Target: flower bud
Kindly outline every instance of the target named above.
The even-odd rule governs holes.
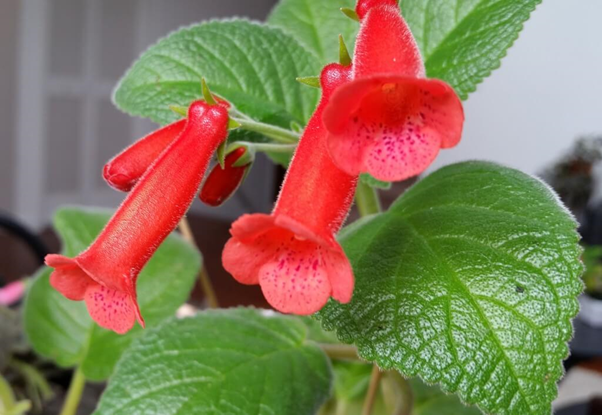
[[[253,162],[253,153],[245,146],[239,146],[227,154],[225,158],[225,163],[223,168],[218,164],[215,165],[204,182],[199,197],[201,201],[210,206],[216,207],[221,205],[235,193],[244,180]]]

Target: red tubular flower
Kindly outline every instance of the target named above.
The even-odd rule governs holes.
[[[231,230],[232,237],[226,245],[223,254],[224,268],[243,284],[259,284],[268,302],[279,311],[287,313],[310,314],[319,310],[331,296],[343,303],[350,301],[354,286],[352,269],[342,249],[335,239],[335,233],[340,229],[352,202],[358,177],[346,174],[335,166],[329,156],[326,147],[327,132],[321,120],[324,109],[335,89],[349,80],[351,69],[334,63],[324,68],[321,75],[322,99],[304,132],[287,174],[276,205],[271,215],[260,214],[244,215],[233,224]]]
[[[103,169],[103,176],[106,182],[112,187],[119,191],[129,192],[149,167],[170,144],[181,134],[185,127],[187,119],[182,119],[167,125],[155,131],[140,139],[117,155],[106,164]],[[229,109],[231,103],[216,97],[216,101],[222,106]]]
[[[389,0],[359,0],[356,11],[362,22],[357,40],[353,64],[353,81],[339,88],[324,111],[324,122],[330,134],[328,141],[329,151],[336,165],[349,174],[355,175],[366,172],[381,180],[388,181],[402,180],[421,173],[432,163],[441,148],[451,148],[460,141],[464,117],[462,104],[452,88],[443,81],[425,78],[425,70],[419,50],[408,26],[400,14],[396,1],[391,5]]]
[[[112,187],[119,191],[129,192],[148,168],[159,156],[182,132],[186,124],[187,119],[182,119],[157,130],[140,139],[109,161],[103,168],[103,176],[106,182]]]
[[[201,201],[210,206],[216,207],[222,205],[227,199],[231,197],[242,183],[252,163],[250,162],[242,166],[235,166],[236,163],[247,151],[246,147],[240,146],[225,156],[224,169],[217,163],[206,178],[199,195]]]
[[[46,264],[55,269],[50,278],[51,285],[69,299],[78,301],[85,300],[90,316],[101,326],[121,334],[131,329],[136,319],[144,327],[144,322],[139,311],[136,294],[136,280],[140,271],[161,243],[174,229],[194,198],[211,157],[218,145],[226,139],[229,119],[227,109],[220,105],[210,105],[198,100],[190,105],[187,122],[182,133],[159,157],[147,170],[129,194],[101,233],[89,248],[73,259],[54,254],[46,256]]]

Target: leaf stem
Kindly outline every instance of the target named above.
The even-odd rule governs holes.
[[[373,214],[380,213],[381,211],[381,206],[380,201],[377,190],[365,183],[360,180],[358,184],[355,196],[356,202],[361,217]]]
[[[294,144],[283,144],[261,143],[252,143],[253,148],[257,151],[263,152],[280,153],[293,153],[298,145]]]
[[[410,384],[407,379],[406,379],[399,375],[398,384],[398,390],[400,397],[401,402],[394,415],[411,415],[413,407],[414,399],[413,392]]]
[[[368,391],[365,399],[363,408],[362,415],[371,415],[374,406],[378,391],[381,377],[382,377],[382,373],[377,365],[373,365]]]
[[[259,133],[275,141],[286,144],[294,144],[298,142],[300,137],[300,134],[284,128],[269,124],[255,121],[248,118],[231,118],[240,124],[240,128],[245,130]]]
[[[328,357],[334,360],[352,360],[359,361],[361,360],[357,354],[357,350],[355,346],[340,344],[330,344],[322,343],[318,345],[324,352]]]
[[[85,385],[86,380],[80,367],[78,366],[74,372],[70,383],[66,399],[63,405],[60,415],[75,415],[77,411],[81,398]]]
[[[219,304],[216,293],[214,289],[205,265],[205,261],[203,257],[199,278],[203,291],[205,294],[209,308],[219,308]],[[198,249],[199,249],[194,239],[194,236],[188,221],[186,217],[183,217],[180,221],[178,226],[182,235],[185,240]]]

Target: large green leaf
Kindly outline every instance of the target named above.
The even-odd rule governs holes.
[[[291,121],[305,123],[313,111],[318,99],[318,91],[299,84],[294,78],[319,73],[320,67],[317,58],[301,46],[297,41],[280,30],[241,20],[213,21],[178,30],[148,49],[127,73],[118,86],[113,99],[119,108],[131,114],[146,117],[163,124],[173,121],[178,117],[167,108],[172,104],[186,105],[193,100],[201,97],[201,77],[205,78],[212,91],[226,98],[240,110],[258,120],[288,127]]]
[[[352,51],[359,24],[341,13],[339,9],[342,7],[355,8],[355,0],[281,0],[268,17],[269,24],[280,28],[296,38],[300,43],[317,56],[322,64],[338,61],[339,46],[338,41],[338,34],[342,35],[350,51]],[[308,74],[305,75],[316,75],[317,73]]]
[[[35,351],[65,367],[81,365],[86,378],[93,380],[104,380],[110,375],[123,350],[143,331],[137,324],[127,335],[119,335],[99,327],[90,319],[84,303],[68,300],[49,285],[50,268],[43,268],[36,276],[28,292],[24,308],[24,324],[27,335]],[[170,235],[141,272],[137,283],[139,303],[148,327],[153,327],[166,318],[172,316],[178,307],[185,302],[189,295],[200,267],[201,258],[196,250],[176,235]],[[63,208],[55,216],[54,224],[63,241],[63,254],[74,257],[91,243],[109,219],[110,213],[103,210],[86,210],[75,208]]]
[[[341,237],[357,277],[353,300],[345,306],[331,301],[319,314],[325,327],[336,331],[342,341],[356,344],[362,358],[376,362],[383,368],[396,368],[406,376],[420,376],[429,383],[439,382],[445,391],[458,393],[465,402],[477,404],[487,413],[525,415],[550,413],[550,404],[557,392],[556,383],[563,373],[561,361],[568,353],[567,342],[572,334],[571,319],[578,311],[577,295],[582,291],[580,252],[575,222],[550,189],[538,180],[514,170],[483,162],[467,162],[443,168],[420,182],[402,196],[387,213],[366,218],[348,227]]]
[[[176,414],[261,414],[296,415],[313,414],[329,395],[331,380],[331,372],[328,359],[316,345],[308,341],[304,324],[296,319],[249,309],[232,309],[205,312],[188,319],[170,321],[135,341],[123,356],[99,404],[96,415],[149,413],[165,415]]]
[[[499,67],[502,59],[521,31],[524,23],[541,0],[399,0],[405,18],[410,26],[423,55],[428,77],[443,79],[451,84],[463,100],[494,70]],[[339,11],[339,7],[354,7],[355,0],[282,0],[268,19],[268,23],[280,27],[317,55],[324,64],[336,60],[336,35],[342,33],[351,46],[360,25],[345,17]]]

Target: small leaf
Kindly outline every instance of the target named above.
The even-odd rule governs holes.
[[[192,318],[169,321],[136,340],[124,355],[100,402],[95,415],[152,413],[164,415],[177,414],[264,414],[295,415],[314,414],[329,395],[331,382],[330,362],[318,347],[307,340],[306,330],[302,322],[292,318],[251,309],[230,309],[204,312]]]
[[[353,50],[356,34],[359,27],[359,23],[350,19],[339,10],[343,7],[354,9],[356,0],[281,0],[268,17],[269,24],[280,28],[295,38],[306,48],[316,55],[322,65],[338,61],[339,55],[339,46],[336,40],[340,34],[348,43],[349,51]]]
[[[114,101],[118,108],[132,115],[147,117],[161,124],[172,122],[178,117],[169,110],[169,105],[186,105],[203,96],[201,82],[202,78],[206,79],[213,92],[231,102],[240,111],[260,121],[286,127],[293,121],[305,123],[313,111],[318,99],[318,91],[303,87],[295,81],[295,77],[319,72],[320,66],[318,60],[295,40],[278,29],[242,20],[213,21],[178,30],[148,49],[126,74],[120,82],[114,95]]]
[[[344,306],[332,301],[318,314],[327,330],[335,329],[341,341],[356,344],[360,356],[385,368],[396,368],[405,376],[420,376],[429,383],[439,382],[445,392],[457,392],[465,402],[479,405],[485,412],[503,415],[530,415],[549,414],[557,390],[556,383],[563,374],[562,360],[568,355],[567,342],[572,335],[571,320],[578,311],[577,295],[582,291],[579,238],[574,220],[550,189],[540,181],[517,171],[490,163],[468,162],[443,168],[424,179],[405,193],[386,213],[368,217],[346,228],[341,236],[343,246],[352,264],[356,278],[356,286],[352,301]]]
[[[24,306],[24,327],[30,342],[36,352],[64,367],[82,365],[85,377],[91,380],[104,380],[111,374],[113,367],[123,351],[143,330],[137,326],[125,335],[121,336],[97,326],[90,318],[84,302],[69,301],[49,285],[50,268],[44,267],[38,273],[30,287]],[[176,235],[170,235],[138,276],[138,295],[140,306],[148,327],[153,327],[174,314],[177,308],[187,300],[200,266],[200,257],[197,251]],[[55,214],[55,227],[63,241],[63,253],[71,258],[88,247],[111,217],[107,210],[86,210],[75,208],[63,208]]]

